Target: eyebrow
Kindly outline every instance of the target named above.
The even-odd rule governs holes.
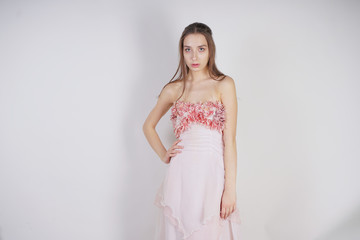
[[[208,45],[205,45],[207,44],[203,45],[197,46],[199,47],[203,47]],[[191,46],[184,45],[184,47],[189,47]]]

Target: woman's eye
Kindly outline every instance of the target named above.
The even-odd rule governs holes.
[[[191,49],[187,48],[184,50],[187,51]]]
[[[200,51],[204,51],[206,49],[204,48],[200,48]]]

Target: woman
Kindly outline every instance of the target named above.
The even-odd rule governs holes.
[[[170,82],[165,85],[159,95],[157,103],[144,122],[143,131],[150,145],[164,163],[168,165],[165,177],[156,195],[155,204],[160,207],[155,239],[160,240],[175,240],[179,239],[196,240],[228,240],[239,239],[240,216],[236,204],[236,176],[237,162],[236,140],[237,102],[235,84],[232,78],[221,73],[217,68],[215,62],[215,46],[210,28],[202,23],[195,22],[184,29],[179,42],[180,62],[177,70]],[[158,121],[171,108],[171,119],[177,139],[167,150],[163,145],[155,129]],[[180,70],[179,78],[172,81]]]

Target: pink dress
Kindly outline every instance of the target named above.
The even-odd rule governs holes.
[[[238,208],[225,220],[220,217],[221,198],[223,193],[225,176],[223,156],[224,145],[223,138],[223,132],[225,120],[225,106],[219,100],[194,103],[178,101],[171,108],[171,119],[176,137],[183,140],[177,144],[185,147],[173,158],[168,165],[165,176],[157,192],[154,204],[159,207],[158,218],[156,225],[155,240],[162,240],[239,240],[240,215]]]

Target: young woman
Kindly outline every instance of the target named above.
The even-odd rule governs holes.
[[[156,195],[155,204],[160,208],[155,239],[160,240],[176,240],[180,239],[195,240],[239,240],[240,215],[236,205],[236,176],[237,162],[236,139],[237,107],[237,100],[234,80],[217,69],[215,62],[215,46],[210,28],[202,23],[195,22],[184,29],[179,42],[180,62],[177,70],[170,82],[165,85],[159,95],[157,103],[148,116],[143,125],[143,131],[150,145],[164,163],[168,165],[165,177]],[[174,132],[177,139],[167,150],[162,143],[155,129],[158,121],[171,108],[171,120],[174,128]],[[172,81],[180,70],[179,78]]]

